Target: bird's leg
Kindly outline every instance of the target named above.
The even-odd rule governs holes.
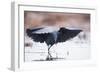
[[[48,55],[46,60],[52,60],[52,57],[50,53],[50,48],[53,46],[49,46],[48,49]]]
[[[50,58],[52,57],[50,53],[50,51],[51,45],[48,49],[48,54]]]

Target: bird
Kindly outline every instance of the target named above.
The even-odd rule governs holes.
[[[47,60],[53,60],[53,58],[50,53],[50,48],[55,44],[65,42],[73,38],[79,34],[82,30],[78,29],[70,29],[63,27],[59,28],[58,30],[49,32],[47,34],[46,30],[45,32],[40,32],[44,29],[46,28],[39,28],[31,29],[27,29],[26,32],[29,37],[33,39],[33,41],[43,43],[45,42],[47,44],[48,48],[48,55],[46,59]]]

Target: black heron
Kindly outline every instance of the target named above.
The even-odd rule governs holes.
[[[33,41],[43,43],[45,42],[47,44],[48,48],[48,55],[46,59],[47,60],[53,60],[53,59],[50,53],[50,48],[55,44],[59,43],[64,42],[73,38],[79,34],[82,30],[76,29],[66,29],[65,27],[61,27],[61,28],[58,29],[60,30],[46,33],[35,33],[36,31],[40,31],[45,28],[41,28],[29,29],[26,30],[27,35],[33,39]]]

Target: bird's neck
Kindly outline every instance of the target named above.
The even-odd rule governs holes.
[[[52,33],[54,37],[55,43],[57,41],[58,33],[57,31],[56,31]]]

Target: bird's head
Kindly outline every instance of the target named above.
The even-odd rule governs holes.
[[[60,30],[60,32],[67,30],[65,27],[61,27]]]

